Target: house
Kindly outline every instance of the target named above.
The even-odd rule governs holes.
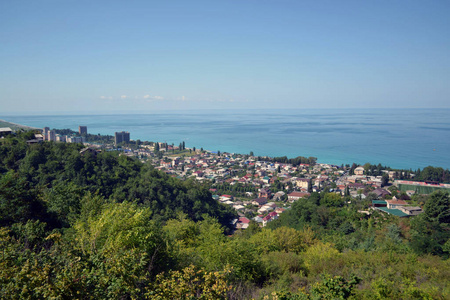
[[[0,136],[4,136],[8,135],[12,133],[12,129],[8,127],[2,127],[4,128],[0,128]]]
[[[263,188],[259,191],[258,198],[265,198],[269,199],[270,197],[270,190],[265,188]]]
[[[250,221],[250,220],[245,217],[239,217],[238,221],[236,223],[236,229],[244,229],[248,228]]]
[[[388,210],[389,209],[398,209],[403,206],[407,206],[409,204],[406,201],[402,200],[392,199],[394,200],[386,200]]]
[[[414,216],[419,214],[423,212],[423,211],[420,207],[408,206],[401,206],[397,208],[403,212],[410,216]]]
[[[356,190],[354,191],[358,190],[366,188],[364,187],[366,186],[362,183],[356,182],[358,183],[354,183],[348,184],[348,188],[351,190]]]
[[[272,219],[273,218],[269,215],[265,216],[262,220],[263,220],[262,224],[264,228],[265,227],[269,221],[270,222]]]
[[[272,210],[273,210],[273,208],[269,206],[263,205],[265,206],[260,207],[257,211],[258,214],[264,214]]]
[[[245,223],[247,224],[251,222],[250,221],[248,218],[244,217],[239,217],[238,222]]]
[[[286,210],[283,208],[279,208],[279,207],[275,209],[275,211],[278,215],[284,212]]]
[[[384,196],[389,195],[391,195],[389,194],[391,193],[386,190],[381,188],[378,188],[374,190],[369,193],[374,193],[379,198],[384,198]]]
[[[271,212],[267,215],[271,216],[272,220],[278,219],[278,213],[274,211]]]
[[[255,198],[257,199],[253,199],[252,202],[253,205],[262,206],[267,203],[267,198]]]
[[[286,194],[282,191],[280,191],[276,193],[275,194],[273,198],[275,200],[281,200],[281,198]]]
[[[296,183],[297,187],[307,190],[309,189],[310,183],[310,179],[306,178],[298,178],[296,181]]]
[[[27,140],[27,144],[30,145],[30,144],[34,144],[42,142],[42,140],[34,139],[30,139],[32,140]]]
[[[387,202],[384,200],[372,200],[372,206],[375,207],[385,207],[387,206]]]
[[[226,201],[230,201],[233,200],[233,196],[224,194],[225,195],[221,195],[219,200],[222,202]]]
[[[293,202],[301,198],[304,198],[310,196],[310,193],[304,192],[299,192],[295,191],[289,194],[288,195],[288,201]]]
[[[259,216],[254,217],[253,220],[258,223],[263,223],[263,216],[261,215],[257,215]]]
[[[361,166],[358,167],[354,169],[354,174],[357,175],[363,175],[364,173],[364,168]]]
[[[246,208],[242,205],[238,204],[237,205],[233,205],[233,208],[238,211],[243,210]]]
[[[94,149],[87,147],[80,150],[80,155],[83,156],[87,155],[88,153],[95,157],[97,156],[97,151]]]

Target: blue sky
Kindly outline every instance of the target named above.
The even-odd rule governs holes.
[[[172,109],[187,110],[225,108],[390,108],[407,107],[450,108],[450,1],[274,1],[254,0],[226,1],[114,1],[53,0],[25,1],[0,1],[0,111],[4,113],[27,112],[107,112],[126,111],[149,112]]]

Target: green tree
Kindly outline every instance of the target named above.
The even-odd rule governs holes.
[[[383,173],[381,180],[381,186],[383,187],[387,185],[388,185],[389,181],[389,175],[387,173]]]
[[[447,226],[450,222],[450,201],[449,192],[437,191],[432,193],[426,202],[424,207],[424,211],[426,218],[429,222],[435,222]]]

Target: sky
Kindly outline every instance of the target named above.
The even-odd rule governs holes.
[[[176,0],[162,1],[66,0],[14,1],[0,0],[0,114],[80,112],[151,112],[163,110],[331,108],[450,108],[450,1],[372,1],[228,0],[218,1]]]

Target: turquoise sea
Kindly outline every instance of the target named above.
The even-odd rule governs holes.
[[[282,156],[294,157],[299,156],[316,156],[319,162],[335,164],[363,164],[367,162],[399,168],[413,169],[422,168],[429,165],[450,168],[450,109],[307,109],[303,110],[250,110],[230,111],[218,110],[161,112],[146,114],[138,114],[28,115],[0,115],[0,119],[35,127],[66,128],[77,130],[79,125],[88,126],[88,133],[113,135],[117,131],[129,131],[132,139],[137,139],[178,144],[184,140],[187,147],[203,148],[207,150],[247,154],[252,150],[255,155]]]

